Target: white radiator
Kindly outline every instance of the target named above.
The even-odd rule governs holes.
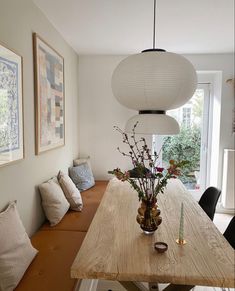
[[[222,204],[224,208],[230,208],[230,209],[235,207],[234,186],[235,186],[234,182],[234,178],[235,170],[234,172],[235,154],[235,150],[228,149],[224,149],[224,153],[223,170],[222,190]]]

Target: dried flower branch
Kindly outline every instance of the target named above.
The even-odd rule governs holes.
[[[114,169],[113,171],[109,171],[109,173],[115,175],[119,180],[123,181],[128,181],[135,190],[137,191],[139,199],[152,200],[156,199],[158,193],[163,193],[169,179],[173,178],[177,178],[181,172],[181,168],[189,162],[183,161],[177,162],[173,160],[169,160],[169,167],[166,169],[157,166],[159,156],[156,152],[152,153],[150,148],[148,146],[146,141],[143,137],[137,140],[135,130],[138,124],[138,121],[134,126],[131,133],[130,137],[118,127],[114,126],[115,130],[116,130],[122,135],[123,143],[128,145],[129,149],[128,153],[122,152],[118,146],[117,150],[124,156],[130,158],[133,165],[134,169],[129,171],[123,172],[118,168]]]

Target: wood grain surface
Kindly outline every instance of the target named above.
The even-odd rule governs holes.
[[[148,236],[143,234],[136,220],[137,209],[139,204],[137,194],[127,182],[123,183],[114,178],[110,182],[82,245],[71,268],[71,278],[103,279],[119,281],[130,281],[149,282],[170,283],[186,285],[198,285],[224,287],[234,287],[234,251],[222,235],[179,180],[174,179],[169,181],[166,191],[158,196],[158,202],[163,221],[154,235]],[[178,236],[181,202],[184,202],[184,222],[186,245],[180,247],[175,241]],[[161,254],[157,253],[152,245],[157,241],[162,241],[168,243],[168,252]]]

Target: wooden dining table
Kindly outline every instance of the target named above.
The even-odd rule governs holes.
[[[170,180],[163,194],[158,194],[158,206],[161,211],[162,223],[153,235],[145,235],[136,221],[137,210],[140,204],[136,191],[132,189],[128,182],[122,182],[114,178],[109,183],[102,200],[81,247],[71,267],[71,277],[81,279],[101,279],[118,281],[128,290],[139,290],[136,283],[130,282],[150,282],[150,286],[156,286],[152,290],[157,288],[156,283],[171,283],[167,290],[188,290],[195,285],[223,287],[234,287],[235,255],[234,250],[184,186],[180,180],[176,179]],[[184,237],[187,242],[184,246],[176,243],[179,234],[180,212],[182,201],[184,205]],[[167,243],[169,249],[164,253],[158,253],[154,248],[154,243],[159,241]]]

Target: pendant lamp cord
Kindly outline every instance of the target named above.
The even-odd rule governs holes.
[[[156,4],[156,0],[154,0],[154,17],[153,21],[154,19],[153,24],[153,49],[157,48],[156,47],[156,6],[157,6]]]

